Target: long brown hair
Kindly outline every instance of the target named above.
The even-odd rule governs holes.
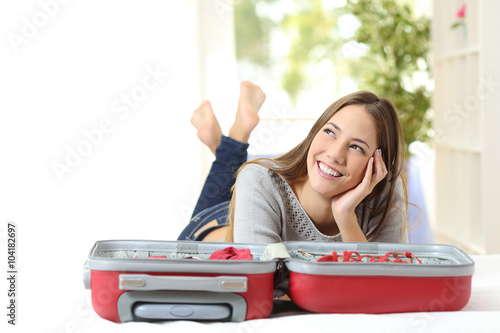
[[[381,98],[370,92],[364,91],[359,91],[340,98],[327,108],[314,124],[306,138],[295,147],[283,155],[272,159],[262,158],[249,161],[242,165],[240,170],[249,164],[259,164],[276,172],[291,185],[307,178],[307,157],[309,149],[314,138],[336,112],[349,105],[363,105],[368,114],[373,118],[376,129],[378,146],[382,151],[382,155],[389,174],[376,185],[373,190],[361,203],[367,203],[379,195],[389,186],[389,195],[385,204],[380,207],[368,207],[374,210],[383,212],[380,224],[368,236],[369,240],[381,231],[391,209],[397,179],[401,176],[403,183],[405,204],[407,212],[407,194],[404,178],[401,172],[403,165],[405,150],[404,138],[395,108],[389,100]],[[225,241],[233,242],[235,198],[233,186],[233,194],[229,209],[228,220],[228,228]],[[404,224],[408,213],[404,212],[405,219]]]

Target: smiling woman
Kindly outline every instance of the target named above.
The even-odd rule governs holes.
[[[246,157],[247,143],[239,141],[230,133],[229,138],[223,136],[216,150],[216,159],[211,171],[226,167],[225,177],[220,173],[210,173],[197,206],[211,198],[217,198],[208,209],[195,211],[192,221],[178,239],[215,240],[224,237],[226,241],[250,243],[271,243],[285,241],[335,241],[358,242],[362,241],[397,242],[408,242],[406,219],[408,205],[405,182],[401,174],[402,162],[404,158],[404,140],[396,112],[390,101],[379,98],[372,93],[363,91],[348,95],[334,102],[318,119],[305,139],[288,153],[275,158],[261,158],[246,162],[234,163],[237,156]],[[235,124],[243,113],[241,109],[253,110],[252,115],[253,121],[265,97],[257,86],[245,83],[242,87]],[[253,108],[248,90],[250,86],[254,96],[261,96]],[[233,179],[237,173],[236,181],[227,181],[224,188],[213,186],[223,179]],[[208,186],[219,191],[208,191]],[[229,164],[232,170],[226,170]],[[232,198],[229,190],[232,186]],[[214,232],[218,235],[213,239]]]
[[[341,98],[331,105],[315,123],[307,137],[296,147],[289,152],[274,159],[262,159],[251,161],[242,167],[236,182],[229,220],[231,228],[226,239],[240,242],[273,242],[285,240],[355,241],[407,242],[406,222],[407,202],[406,186],[401,174],[402,162],[404,158],[404,140],[397,115],[390,101],[380,98],[369,92],[357,92]]]
[[[369,174],[375,184],[388,174],[379,154],[375,154],[375,148],[370,147],[377,147],[377,137],[374,122],[362,105],[348,105],[334,114],[330,120],[315,136],[308,151],[307,165],[308,173],[306,178],[293,185],[294,190],[297,194],[299,201],[310,217],[319,230],[331,230],[337,234],[339,230],[339,222],[333,223],[331,221],[342,221],[342,217],[334,214],[335,210],[342,214],[339,209],[342,202],[337,200],[342,196],[362,182],[368,167],[373,168],[373,161],[372,156],[377,157],[377,165],[374,170],[376,178]],[[359,200],[350,203],[353,212]],[[363,236],[358,238],[363,241]],[[335,205],[331,204],[336,201]]]

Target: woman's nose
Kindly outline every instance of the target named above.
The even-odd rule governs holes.
[[[346,151],[345,147],[338,141],[334,144],[330,145],[327,151],[327,156],[331,161],[340,164],[338,165],[343,165],[345,162]]]

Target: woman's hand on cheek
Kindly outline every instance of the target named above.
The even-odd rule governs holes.
[[[355,209],[365,197],[369,195],[377,184],[387,176],[387,169],[383,160],[382,155],[380,150],[376,150],[373,157],[370,158],[367,165],[364,176],[360,184],[345,192],[334,197],[332,201],[332,210],[336,222],[339,227],[345,221],[350,221]]]

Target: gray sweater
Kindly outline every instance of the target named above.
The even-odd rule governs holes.
[[[234,241],[245,243],[275,243],[285,241],[305,241],[338,242],[342,241],[341,235],[326,235],[317,230],[315,226],[301,205],[288,183],[275,172],[265,167],[255,164],[249,164],[241,170],[237,179],[235,215],[234,220]],[[398,178],[393,198],[395,206],[390,212],[384,228],[376,237],[370,240],[374,242],[408,243],[408,237],[404,222],[404,213],[405,209],[402,182]],[[356,209],[357,218],[362,230],[365,235],[369,235],[379,223],[382,216],[375,214],[361,203]],[[388,191],[385,191],[369,205],[377,207],[381,203],[387,200]]]

